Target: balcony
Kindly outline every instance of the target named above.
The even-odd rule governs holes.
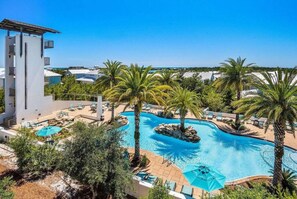
[[[15,89],[13,88],[9,88],[9,96],[14,97],[15,95]]]
[[[15,55],[15,45],[9,45],[9,55]]]
[[[52,40],[46,40],[44,43],[44,48],[46,49],[50,48],[54,48],[54,41]]]
[[[50,57],[44,57],[44,64],[45,66],[50,65]]]
[[[9,67],[9,75],[11,76],[15,76],[15,67]]]

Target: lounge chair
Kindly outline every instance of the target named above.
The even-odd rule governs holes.
[[[223,120],[222,115],[222,113],[218,113],[216,119],[218,121],[222,121]]]
[[[72,103],[69,108],[69,111],[75,111],[75,109]]]
[[[143,181],[147,182],[153,185],[156,184],[156,183],[158,179],[158,177],[153,175],[149,175],[145,177]]]
[[[145,177],[148,176],[148,173],[144,171],[141,171],[139,172],[135,175],[141,178],[141,180],[144,180]]]
[[[183,194],[187,197],[185,198],[190,198],[188,197],[192,198],[193,194],[193,188],[187,185],[183,185],[182,188],[181,192],[179,192]]]
[[[213,118],[213,112],[208,112],[207,119],[208,119],[212,120]]]
[[[164,185],[165,185],[166,188],[172,191],[175,191],[176,186],[176,182],[172,181],[170,181],[166,180]]]

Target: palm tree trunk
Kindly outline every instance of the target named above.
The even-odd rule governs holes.
[[[111,103],[111,122],[115,121],[114,120],[114,115],[115,107],[115,103],[113,103],[115,102]]]
[[[236,128],[239,128],[240,126],[240,120],[238,112],[236,115],[235,124]],[[241,94],[239,88],[237,91],[237,101],[241,99]]]
[[[185,116],[180,115],[180,130],[183,132],[185,132]]]
[[[275,141],[274,140],[275,146],[274,150],[275,156],[274,164],[273,181],[273,186],[278,187],[276,186],[281,185],[282,177],[282,160],[284,153],[284,147],[285,129],[281,122],[275,122],[273,126],[274,127],[274,131]]]
[[[134,134],[135,144],[135,151],[133,160],[136,162],[138,162],[140,158],[140,133],[139,129],[140,121],[140,107],[142,107],[138,104],[134,106],[135,123],[135,130]]]

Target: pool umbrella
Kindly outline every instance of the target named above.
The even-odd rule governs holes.
[[[61,131],[62,129],[58,127],[54,126],[47,126],[49,127],[44,127],[37,132],[36,135],[39,136],[45,137],[53,135]]]
[[[226,180],[226,179],[227,178],[214,168],[200,163],[198,164],[192,165],[188,165],[183,173],[186,178],[191,185],[197,187],[198,187],[208,192],[210,192],[218,189],[223,188]]]

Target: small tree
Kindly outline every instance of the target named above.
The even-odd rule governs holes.
[[[92,198],[108,198],[112,196],[114,198],[125,198],[125,190],[131,183],[132,175],[129,169],[129,161],[123,157],[123,150],[120,144],[122,140],[122,134],[116,130],[107,131],[105,126],[88,125],[80,122],[75,124],[73,130],[74,136],[72,140],[65,143],[65,147],[63,153],[63,160],[61,163],[62,170],[78,181],[87,186],[89,186],[92,192]]]
[[[43,177],[49,172],[53,171],[57,167],[60,157],[60,153],[56,150],[54,146],[47,144],[42,145],[38,145],[36,141],[30,136],[30,131],[26,129],[22,129],[18,136],[13,139],[10,143],[11,147],[14,149],[17,159],[17,164],[20,171],[28,174],[32,177]]]
[[[147,198],[148,199],[173,199],[173,197],[169,195],[168,189],[163,185],[162,180],[160,180],[153,188],[149,190],[149,194]]]

